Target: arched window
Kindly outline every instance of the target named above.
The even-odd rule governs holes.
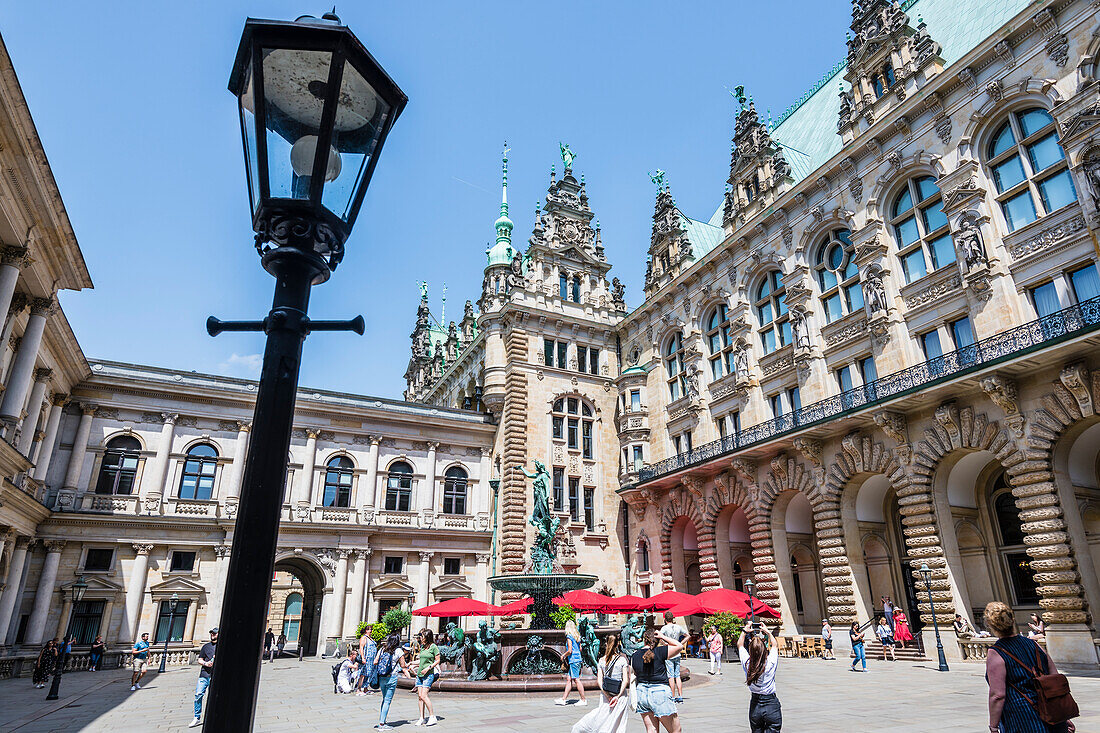
[[[744,592],[744,579],[743,570],[739,562],[735,562],[733,566],[733,579],[734,589],[741,592]]]
[[[593,410],[589,403],[577,397],[558,398],[553,404],[551,416],[553,437],[557,439],[565,438],[567,448],[571,450],[581,449],[583,458],[590,459],[594,458],[594,433]]]
[[[288,642],[297,642],[303,606],[303,596],[298,593],[292,593],[287,596],[284,607],[283,634],[285,635]]]
[[[354,463],[346,456],[341,455],[331,458],[326,465],[323,499],[323,506],[330,507],[350,507],[351,501],[352,480],[354,471]]]
[[[853,258],[853,247],[848,229],[838,229],[828,234],[818,246],[815,261],[815,271],[821,293],[822,306],[828,323],[851,313],[862,309],[864,304],[858,269]]]
[[[1012,113],[992,137],[987,149],[987,164],[997,191],[997,198],[1009,230],[1013,231],[1078,199],[1065,159],[1053,119],[1047,111],[1037,107]]]
[[[791,329],[787,307],[785,301],[785,289],[781,281],[781,273],[776,270],[768,273],[757,287],[755,294],[755,307],[759,323],[761,340],[764,354],[768,354],[791,342]]]
[[[664,351],[664,359],[670,397],[670,401],[675,401],[686,393],[686,387],[684,371],[684,352],[681,333],[676,332],[668,341]]]
[[[467,499],[468,473],[460,467],[456,466],[446,470],[443,500],[443,513],[465,515],[467,511]]]
[[[905,187],[894,200],[891,211],[891,219],[903,272],[907,283],[912,282],[932,272],[955,262],[956,255],[946,216],[942,213],[942,197],[933,175],[908,179]]]
[[[139,441],[131,436],[118,436],[107,443],[97,482],[95,494],[123,494],[128,495],[133,493],[141,447]]]
[[[412,467],[404,462],[397,462],[390,467],[388,474],[385,508],[391,511],[410,511],[413,475]]]
[[[198,444],[188,450],[182,473],[178,496],[183,499],[209,500],[212,496],[217,465],[218,450],[208,444]]]
[[[995,480],[991,493],[991,499],[993,518],[999,537],[998,550],[1010,584],[1016,605],[1034,605],[1039,603],[1039,596],[1030,558],[1027,554],[1019,511],[1003,472]]]
[[[650,572],[649,544],[648,541],[639,541],[637,545],[638,563],[638,572]]]
[[[706,320],[706,332],[705,337],[710,353],[710,362],[712,378],[717,379],[734,371],[732,348],[729,337],[729,320],[727,306],[723,303],[714,307],[710,312]]]

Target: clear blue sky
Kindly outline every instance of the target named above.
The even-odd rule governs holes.
[[[510,146],[510,197],[516,244],[526,247],[536,202],[544,195],[561,140],[571,144],[601,225],[612,273],[625,281],[629,306],[639,305],[655,193],[646,171],[665,169],[679,206],[691,217],[707,219],[720,202],[728,169],[734,109],[727,89],[742,83],[761,109],[782,110],[843,56],[850,2],[797,0],[697,2],[359,2],[339,4],[336,10],[411,98],[383,152],[343,263],[328,283],[314,289],[310,314],[316,318],[366,317],[367,335],[317,334],[307,340],[302,385],[400,398],[418,295],[416,280],[427,279],[435,312],[446,281],[448,320],[479,294],[485,250],[499,206],[500,149],[505,138]],[[273,281],[260,267],[252,243],[235,101],[225,87],[245,16],[290,19],[305,13],[319,15],[330,7],[270,0],[251,2],[0,2],[0,25],[96,287],[94,291],[62,294],[62,303],[87,356],[241,376],[257,377],[262,337],[241,334],[205,335],[205,317],[258,318],[267,312]]]

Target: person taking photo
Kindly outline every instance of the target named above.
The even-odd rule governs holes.
[[[753,622],[743,629],[737,642],[739,660],[746,676],[746,682],[751,694],[749,709],[749,722],[752,733],[777,733],[781,730],[782,722],[781,704],[776,694],[775,675],[778,664],[777,644],[771,632],[759,622]]]

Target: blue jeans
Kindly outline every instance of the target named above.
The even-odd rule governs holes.
[[[102,656],[101,654],[91,653],[90,656],[90,667],[93,669],[97,669],[99,665]]]
[[[862,667],[865,671],[867,667],[865,652],[865,645],[862,641],[857,643],[853,644],[853,651],[855,655],[855,658],[852,663],[852,668],[854,669],[857,662],[862,662]]]
[[[387,721],[388,711],[397,686],[398,678],[398,674],[394,673],[389,675],[379,676],[379,682],[382,695],[379,723],[384,725]]]
[[[194,716],[197,718],[201,717],[202,711],[203,698],[212,678],[200,676],[197,682],[195,690],[194,711]]]

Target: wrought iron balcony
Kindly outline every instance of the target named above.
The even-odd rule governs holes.
[[[1100,329],[1100,296],[992,336],[960,349],[882,377],[872,382],[803,407],[798,410],[743,429],[739,432],[642,468],[635,485],[640,485],[683,469],[703,464],[717,457],[754,446],[853,412],[884,403],[915,391],[942,383]]]

